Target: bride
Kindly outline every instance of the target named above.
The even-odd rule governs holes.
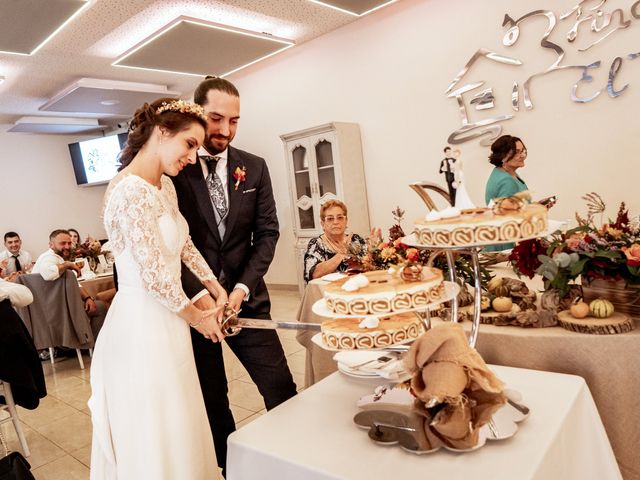
[[[219,477],[213,441],[196,372],[189,329],[193,328],[214,342],[224,338],[217,324],[228,296],[190,239],[186,222],[179,212],[173,183],[164,175],[175,176],[185,165],[196,162],[196,152],[203,142],[207,120],[201,106],[172,99],[160,99],[137,110],[132,121],[127,144],[120,155],[121,171],[109,184],[104,201],[104,223],[118,267],[119,287],[96,345],[91,370],[92,395],[89,401],[93,425],[91,479],[178,479],[207,480]],[[186,297],[181,287],[181,261],[197,276],[216,300],[216,310],[200,311]]]

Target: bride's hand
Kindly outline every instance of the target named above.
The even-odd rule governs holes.
[[[223,314],[224,306],[216,306],[214,309],[202,311],[202,320],[197,326],[193,327],[206,338],[210,339],[215,343],[223,340],[225,336],[222,332],[218,321],[218,317]]]

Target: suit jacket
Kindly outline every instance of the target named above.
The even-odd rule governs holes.
[[[76,276],[71,271],[67,271],[59,278],[52,281],[44,280],[40,274],[27,274],[18,276],[16,282],[24,285],[32,291],[35,300],[30,305],[16,309],[33,338],[37,350],[55,346],[62,346],[77,349],[94,348],[94,337],[91,329],[90,320],[85,310]]]
[[[35,409],[39,403],[39,399],[45,397],[47,393],[42,366],[32,339],[26,327],[8,300],[0,301],[0,380],[10,383],[16,404],[29,409]],[[0,404],[4,402],[0,395]]]
[[[255,313],[268,313],[270,308],[269,296],[263,279],[273,258],[279,234],[279,227],[269,172],[264,158],[228,146],[228,179],[229,207],[224,238],[220,238],[210,197],[199,161],[184,168],[180,174],[173,178],[180,210],[189,224],[190,234],[195,245],[204,257],[225,289],[230,292],[237,283],[244,283],[250,289],[250,297],[246,305]],[[183,264],[182,283],[186,294],[191,297],[202,290],[202,284]],[[246,168],[246,179],[236,187],[235,170],[242,167]]]

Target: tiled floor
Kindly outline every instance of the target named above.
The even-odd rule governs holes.
[[[43,362],[48,393],[36,410],[31,411],[19,408],[19,414],[31,453],[28,459],[37,480],[65,480],[88,479],[90,458],[92,425],[87,403],[91,393],[89,381],[90,360],[85,356],[86,370],[80,370],[77,359],[71,358],[58,361],[53,366],[48,362]],[[225,345],[224,350],[227,375],[229,380],[229,397],[238,428],[265,413],[262,398],[245,370],[230,350]],[[295,331],[281,331],[279,333],[288,362],[299,391],[304,384],[304,348],[295,341]],[[284,321],[294,321],[300,300],[298,291],[272,290],[272,318]],[[10,449],[20,451],[19,443],[12,425],[7,422],[0,427],[8,441]]]

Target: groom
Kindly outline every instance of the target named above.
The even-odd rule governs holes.
[[[270,319],[270,298],[263,278],[273,258],[279,233],[279,228],[269,173],[264,159],[228,145],[236,134],[240,108],[239,93],[234,85],[222,78],[208,77],[194,91],[194,101],[203,106],[208,118],[208,125],[204,143],[196,163],[188,166],[174,179],[180,210],[188,223],[193,241],[229,294],[229,305],[236,310],[242,308],[242,317]],[[271,409],[295,395],[296,387],[288,367],[282,347],[275,330],[243,329],[239,335],[225,339],[228,345],[247,370],[263,396],[266,408]],[[236,428],[227,395],[228,391],[221,345],[206,339],[191,328],[195,360],[209,421],[213,435],[218,463],[224,470],[226,466],[227,438]],[[182,277],[184,290],[199,309],[215,308],[214,301],[191,272],[183,266]]]

